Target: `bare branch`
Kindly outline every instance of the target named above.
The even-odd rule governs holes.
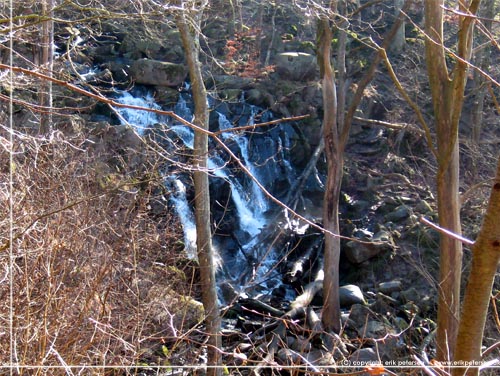
[[[435,224],[430,221],[424,217],[420,217],[420,222],[424,223],[431,227],[437,231],[449,237],[468,245],[473,245],[475,242],[468,239],[460,235],[454,233]]]

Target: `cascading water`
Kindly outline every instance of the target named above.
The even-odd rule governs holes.
[[[251,174],[252,178],[243,173],[240,167],[223,149],[212,143],[208,163],[211,184],[213,221],[217,224],[214,233],[214,248],[218,250],[222,265],[218,275],[219,283],[230,283],[238,293],[247,293],[252,296],[268,292],[281,283],[281,277],[275,266],[281,257],[273,245],[273,239],[268,239],[269,228],[279,224],[268,222],[270,218],[281,212],[281,208],[272,207],[269,200],[264,194],[254,179],[258,181],[271,191],[280,186],[279,182],[287,181],[285,185],[291,186],[290,179],[295,176],[290,164],[285,158],[286,148],[289,143],[288,134],[282,130],[285,125],[264,131],[256,129],[250,133],[232,132],[233,125],[254,125],[259,109],[243,102],[232,104],[232,108],[221,106],[216,109],[217,101],[212,98],[208,101],[212,106],[212,120],[211,128],[216,127],[222,131],[221,138]],[[186,180],[182,178],[182,174],[165,173],[165,184],[171,193],[170,199],[183,225],[186,252],[189,257],[196,258],[196,236],[193,212],[187,196]],[[165,138],[171,140],[176,137],[188,150],[193,148],[194,133],[192,129],[171,119],[148,112],[120,108],[121,121],[130,123],[142,135],[151,125],[161,122],[165,124]],[[123,91],[116,99],[121,103],[159,109],[151,94],[147,92],[137,96]],[[180,94],[178,102],[172,110],[179,116],[188,121],[192,121],[193,113],[190,107],[190,96],[185,92]],[[216,209],[226,205],[224,210]],[[233,213],[227,220],[229,211]],[[228,300],[221,296],[222,301]]]
[[[188,258],[192,259],[196,259],[197,255],[196,240],[196,228],[194,214],[186,197],[186,188],[182,180],[175,175],[170,175],[165,181],[167,188],[170,184],[171,197],[170,198],[174,206],[182,224],[185,244],[185,248]]]
[[[158,123],[162,121],[164,117],[158,116],[155,112],[139,111],[128,108],[120,108],[117,112],[121,118],[121,122],[133,125],[138,134],[143,135],[146,128],[150,125]],[[134,95],[126,91],[121,91],[116,99],[119,103],[149,108],[159,110],[162,108],[157,104],[156,105],[154,98],[150,92],[146,92],[144,96]]]

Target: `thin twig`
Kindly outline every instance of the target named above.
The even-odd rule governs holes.
[[[439,232],[449,237],[468,245],[474,245],[475,242],[464,237],[460,235],[454,233],[435,224],[430,221],[424,217],[420,217],[419,221],[425,224],[426,224],[434,229]]]

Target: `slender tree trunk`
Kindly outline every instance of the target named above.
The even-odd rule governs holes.
[[[339,286],[339,270],[340,248],[339,225],[339,203],[344,160],[344,152],[349,136],[349,132],[356,109],[361,101],[365,88],[373,78],[382,56],[378,51],[362,79],[358,82],[357,89],[346,112],[347,102],[346,93],[348,83],[345,66],[346,34],[344,30],[338,29],[339,36],[338,40],[337,63],[339,91],[335,82],[335,72],[330,62],[332,33],[327,17],[319,19],[317,32],[318,60],[322,81],[324,113],[323,124],[323,138],[328,172],[323,205],[323,226],[325,230],[323,295],[324,301],[322,320],[325,330],[339,332],[341,324],[340,317]],[[382,49],[387,49],[404,19],[403,15],[399,14],[398,18],[384,38]],[[333,1],[330,5],[333,14],[337,13],[337,2]],[[339,9],[341,13],[345,12],[345,3],[339,3]],[[410,5],[410,1],[406,1],[401,9],[406,11]]]
[[[41,57],[40,66],[43,73],[50,77],[52,76],[53,64],[53,53],[52,49],[53,41],[53,19],[52,21],[54,0],[44,0],[42,3],[42,16],[49,19],[42,22],[41,39]],[[43,111],[40,116],[40,133],[44,134],[50,131],[52,119],[51,113],[52,101],[52,81],[42,81],[40,85],[39,98],[39,104],[43,107]]]
[[[406,44],[405,25],[404,20],[399,27],[394,37],[393,41],[391,45],[391,51],[399,55],[403,50]],[[395,16],[398,16],[400,12],[402,7],[404,6],[405,0],[394,0],[394,10]]]
[[[484,103],[487,92],[487,80],[477,68],[474,72],[474,101],[472,109],[471,122],[471,135],[474,146],[478,148],[481,135],[483,116]],[[491,44],[487,36],[481,31],[476,39],[477,52],[475,52],[474,65],[484,72],[488,70],[491,62]],[[495,14],[494,10],[495,6],[495,1],[485,2],[485,6],[480,9],[480,15],[484,18],[483,25],[485,30],[491,33]],[[473,161],[473,176],[477,177],[477,169],[475,161]]]
[[[208,134],[201,131],[195,131],[194,144],[194,157],[195,169],[193,174],[195,194],[195,214],[197,238],[197,248],[202,289],[202,297],[205,313],[205,326],[209,337],[207,350],[209,367],[207,371],[207,376],[217,376],[222,375],[220,350],[222,346],[220,334],[221,322],[219,311],[215,277],[215,269],[211,235],[210,216],[210,205],[209,184],[207,172]],[[208,131],[209,117],[206,89],[203,82],[199,59],[199,45],[196,32],[188,25],[185,14],[178,14],[176,21],[181,37],[185,52],[188,65],[195,108],[194,124]]]
[[[470,17],[460,17],[457,50],[457,54],[461,59],[457,60],[451,73],[448,71],[443,43],[443,18],[444,0],[427,0],[425,5],[426,56],[428,74],[433,103],[437,140],[438,167],[437,180],[439,222],[440,226],[461,235],[459,193],[459,160],[458,127],[464,99],[464,93],[468,67],[466,62],[470,60],[474,19]],[[440,272],[438,290],[438,310],[436,343],[438,360],[451,360],[453,356],[458,328],[460,304],[460,291],[462,256],[462,243],[441,234],[440,239]],[[472,0],[466,4],[459,1],[459,8],[462,14],[476,14],[480,0]]]
[[[457,334],[459,318],[460,302],[460,289],[462,258],[462,244],[458,240],[445,236],[440,236],[440,270],[438,292],[438,317],[437,322],[438,360],[453,359],[453,348]],[[456,139],[453,154],[447,166],[440,165],[438,170],[437,195],[439,222],[440,226],[457,234],[461,234],[459,193],[459,162],[458,139]]]
[[[318,26],[318,60],[322,77],[323,103],[324,110],[323,127],[323,133],[325,144],[325,153],[327,160],[327,168],[328,172],[323,205],[323,226],[327,232],[325,232],[324,257],[324,271],[323,294],[324,298],[322,320],[325,330],[339,333],[341,324],[340,317],[339,286],[339,276],[340,240],[338,236],[339,232],[338,207],[343,166],[343,156],[338,144],[337,99],[337,91],[335,81],[335,75],[330,62],[332,33],[328,19],[320,19]]]

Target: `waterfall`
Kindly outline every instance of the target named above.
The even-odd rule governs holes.
[[[252,236],[256,236],[265,224],[265,220],[257,209],[259,205],[255,207],[251,207],[252,200],[246,193],[240,182],[236,179],[231,179],[227,173],[224,170],[223,166],[224,162],[219,158],[210,158],[208,161],[208,166],[211,172],[217,177],[224,179],[229,182],[231,191],[232,199],[237,209],[240,228]]]
[[[258,172],[249,157],[249,147],[248,140],[244,135],[238,134],[233,134],[230,132],[224,132],[221,136],[225,139],[232,139],[237,143],[243,162],[254,178],[260,181]],[[257,216],[268,208],[266,199],[262,191],[253,179],[251,179],[251,186],[252,196],[248,198],[255,205],[254,208],[259,210],[254,210],[254,215]],[[221,113],[217,113],[219,118],[219,130],[229,130],[233,127],[226,116]],[[250,125],[254,125],[253,115],[251,121]]]
[[[186,188],[183,182],[175,174],[166,178],[165,181],[166,186],[171,188],[171,197],[170,199],[174,206],[177,214],[182,224],[185,246],[185,250],[188,258],[193,259],[197,259],[196,234],[196,228],[194,214],[189,203],[188,203],[186,195]]]
[[[272,240],[266,239],[265,231],[271,226],[269,222],[271,209],[270,202],[254,179],[270,189],[281,184],[289,185],[288,181],[293,174],[290,163],[284,160],[284,151],[290,142],[287,135],[278,130],[269,129],[265,131],[259,130],[252,132],[230,131],[236,125],[253,125],[259,109],[243,102],[234,104],[234,108],[225,107],[214,109],[218,101],[212,97],[209,101],[213,111],[211,129],[215,127],[226,132],[221,133],[221,138],[251,174],[253,179],[243,173],[240,166],[222,149],[212,143],[208,160],[208,170],[213,198],[212,207],[213,223],[225,222],[224,229],[215,229],[213,242],[215,248],[219,249],[222,266],[218,273],[218,278],[223,282],[227,281],[235,285],[235,289],[242,292],[253,286],[261,286],[256,291],[271,290],[282,282],[275,266],[280,258]],[[174,156],[180,140],[187,149],[193,149],[194,139],[194,131],[189,127],[170,118],[159,116],[150,112],[127,109],[118,109],[122,123],[130,123],[141,136],[147,128],[156,123],[164,123],[163,138],[170,142],[171,151]],[[196,259],[196,233],[193,210],[187,197],[189,181],[180,174],[165,171],[165,185],[170,193],[170,202],[174,208],[183,227],[185,250],[188,257]],[[150,108],[161,109],[149,92],[136,93],[120,92],[116,100],[121,103]],[[182,92],[175,106],[169,109],[187,121],[192,121],[191,98],[188,93]],[[232,208],[213,210],[223,206],[220,202],[230,203]],[[273,222],[274,228],[279,225]]]
[[[124,108],[120,108],[116,111],[123,118],[119,120],[123,123],[132,125],[139,135],[143,135],[145,130],[151,125],[161,122],[163,117],[159,116],[153,112],[145,111],[139,111],[134,109]],[[155,102],[153,95],[148,91],[145,96],[135,96],[126,91],[119,91],[116,100],[118,103],[143,107],[159,110],[162,108]]]

